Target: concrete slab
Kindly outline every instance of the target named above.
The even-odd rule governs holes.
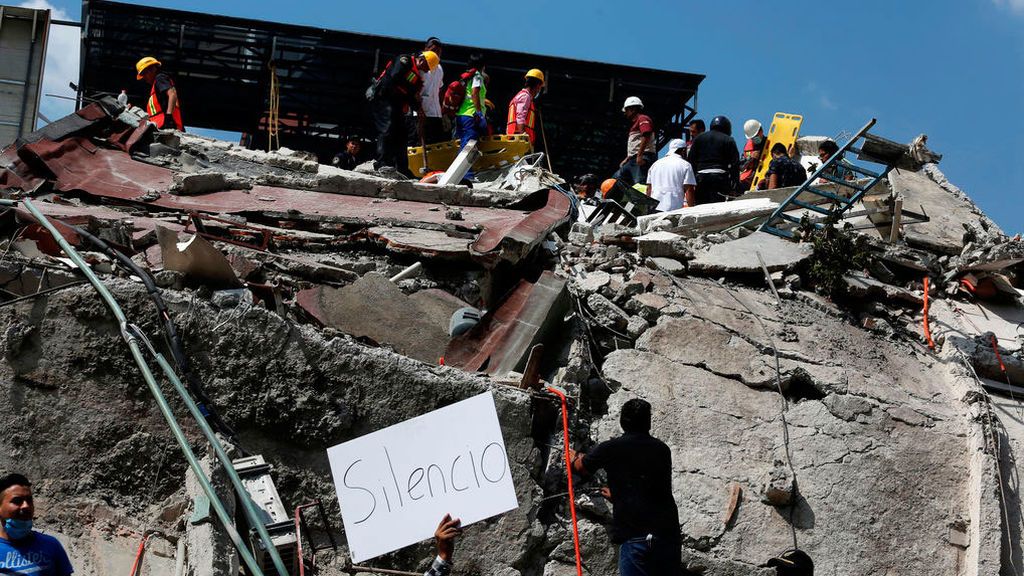
[[[697,252],[689,264],[691,271],[711,273],[761,273],[761,266],[757,256],[759,252],[770,272],[791,270],[809,258],[814,251],[809,244],[792,242],[767,233],[756,232],[740,239],[720,244],[713,244],[706,250]]]
[[[928,214],[930,222],[908,224],[904,224],[904,238],[909,245],[948,254],[960,254],[964,246],[963,237],[965,231],[964,224],[978,225],[983,216],[974,204],[965,198],[960,197],[942,187],[924,171],[914,172],[904,170],[894,171],[888,176],[894,192],[903,196],[905,209]]]
[[[448,317],[444,317],[444,311],[451,306],[422,305],[423,299],[431,296],[426,295],[415,298],[408,297],[394,284],[385,277],[375,272],[371,272],[349,285],[339,289],[323,286],[298,292],[297,304],[324,325],[336,328],[356,337],[366,337],[376,342],[390,346],[403,355],[431,364],[437,364],[449,340],[447,332]]]
[[[397,227],[382,226],[370,228],[367,232],[367,236],[383,243],[389,251],[397,253],[408,253],[429,258],[463,259],[468,260],[470,256],[468,248],[473,239],[450,235],[442,230],[424,229],[408,227]]]
[[[699,205],[694,207],[686,207],[678,210],[638,217],[638,225],[642,233],[660,229],[678,232],[697,230],[707,232],[720,230],[756,217],[768,216],[778,207],[778,203],[766,198],[748,199]]]
[[[856,298],[869,299],[883,298],[890,301],[898,301],[915,306],[923,306],[923,296],[902,288],[881,282],[863,274],[850,274],[844,277],[849,295]]]

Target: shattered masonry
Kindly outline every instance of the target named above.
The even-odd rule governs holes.
[[[210,139],[133,127],[114,104],[104,100],[50,126],[0,153],[0,186],[8,197],[29,197],[85,255],[133,320],[161,348],[160,325],[144,288],[71,228],[76,225],[101,238],[153,273],[198,379],[241,446],[266,458],[288,510],[319,498],[326,504],[341,548],[317,553],[321,575],[343,575],[345,553],[325,448],[481,392],[494,390],[521,507],[468,529],[458,546],[457,572],[471,574],[569,575],[575,572],[564,487],[558,407],[548,396],[518,387],[535,349],[542,379],[570,392],[574,442],[583,447],[618,434],[618,409],[629,397],[646,397],[655,408],[653,433],[671,445],[685,561],[691,574],[767,574],[757,566],[792,545],[793,533],[824,574],[997,575],[1022,565],[1022,517],[1015,456],[1024,446],[1017,385],[1023,377],[1020,291],[1024,248],[1019,237],[1008,238],[932,165],[895,171],[865,203],[885,208],[898,196],[908,210],[927,212],[928,222],[905,223],[891,244],[891,221],[875,213],[849,218],[866,266],[831,270],[810,243],[790,242],[736,225],[769,214],[788,191],[774,191],[623,225],[571,222],[573,203],[557,189],[439,188],[322,166],[297,151],[255,152]],[[239,560],[215,523],[193,521],[196,487],[122,345],[118,325],[24,209],[2,212],[0,400],[21,416],[2,422],[0,467],[22,469],[38,480],[43,530],[61,535],[80,574],[124,573],[145,530],[162,531],[150,540],[144,573],[173,575],[178,550],[186,551],[190,574],[235,574]],[[581,489],[578,503],[584,562],[592,575],[616,575],[616,553],[605,532],[610,505]],[[425,570],[430,552],[426,544],[380,558],[375,564],[403,570]],[[452,314],[467,308],[487,310],[478,324],[452,338]],[[837,291],[829,298],[814,290],[821,267],[838,275]],[[934,351],[923,334],[923,278],[930,277],[929,320]],[[780,410],[786,400],[789,444],[785,444]],[[206,450],[197,429],[186,428],[197,450]],[[407,279],[389,280],[419,261]]]

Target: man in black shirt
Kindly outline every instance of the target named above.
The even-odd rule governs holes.
[[[768,183],[768,189],[774,189],[801,185],[807,178],[807,172],[798,161],[790,157],[785,146],[780,143],[776,143],[771,150],[772,161],[766,174],[766,179]]]
[[[406,114],[415,109],[423,117],[421,94],[425,74],[439,65],[439,56],[433,52],[425,51],[420,53],[401,55],[388,62],[384,70],[367,92],[367,96],[371,102],[374,123],[378,133],[377,148],[378,168],[385,166],[394,168],[404,175],[411,176],[408,166]],[[420,135],[422,140],[422,126],[420,126]]]
[[[619,564],[620,576],[673,576],[679,573],[681,546],[678,512],[672,492],[672,474],[671,451],[667,445],[650,435],[651,417],[651,404],[641,399],[631,399],[624,404],[620,418],[623,435],[599,444],[586,454],[570,451],[574,471],[587,475],[601,469],[607,470],[609,487],[602,492],[613,502],[612,541],[620,545]]]
[[[731,135],[731,123],[726,116],[716,116],[711,123],[709,131],[701,133],[693,141],[686,157],[696,173],[696,205],[723,201],[725,196],[733,196],[738,185],[739,173],[739,154],[735,141]]]
[[[351,137],[346,140],[345,150],[337,154],[332,160],[332,164],[337,167],[346,170],[354,170],[359,163],[359,159],[362,143],[357,137]]]

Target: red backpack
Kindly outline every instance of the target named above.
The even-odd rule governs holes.
[[[442,115],[449,117],[454,117],[465,99],[467,90],[466,86],[467,82],[476,74],[477,70],[472,68],[461,74],[459,79],[451,82],[445,90],[442,100]]]

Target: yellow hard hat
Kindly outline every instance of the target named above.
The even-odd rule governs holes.
[[[136,64],[137,75],[137,79],[143,79],[142,73],[145,69],[152,65],[162,65],[159,61],[153,57],[148,56],[139,60]]]
[[[439,65],[440,59],[436,53],[432,51],[425,51],[421,53],[428,65],[429,70],[433,70]]]
[[[540,80],[542,84],[545,83],[545,78],[544,74],[541,70],[537,69],[531,69],[525,74],[524,78],[534,78]]]

